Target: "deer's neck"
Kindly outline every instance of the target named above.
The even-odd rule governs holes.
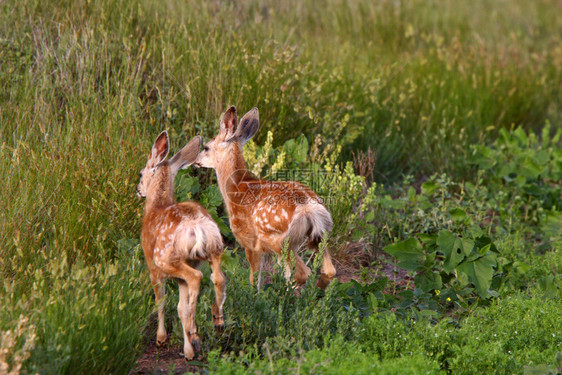
[[[148,191],[145,207],[145,214],[154,209],[167,207],[175,203],[174,197],[173,176],[169,166],[165,165],[159,167],[149,188],[149,193]]]
[[[231,214],[234,205],[238,204],[246,184],[243,184],[243,182],[251,181],[256,179],[248,170],[243,157],[242,148],[240,145],[235,144],[231,153],[230,154],[229,158],[216,167],[216,172],[220,190],[225,202],[229,214]]]

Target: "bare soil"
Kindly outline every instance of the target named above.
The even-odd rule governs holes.
[[[134,368],[129,373],[129,375],[145,375],[149,374],[154,375],[174,374],[175,375],[189,373],[202,374],[209,373],[204,366],[196,366],[188,364],[183,355],[183,348],[181,344],[172,345],[169,341],[159,347],[156,342],[157,318],[157,314],[153,313],[150,317],[149,322],[145,330],[144,335],[147,342],[146,348],[144,352],[137,361]],[[167,330],[171,333],[171,328]]]
[[[145,351],[137,361],[134,369],[130,371],[129,375],[138,375],[153,374],[158,375],[194,373],[205,373],[204,367],[198,367],[189,365],[181,354],[183,348],[179,345],[172,346],[168,344],[161,347],[156,346],[156,341],[155,339],[150,342]]]

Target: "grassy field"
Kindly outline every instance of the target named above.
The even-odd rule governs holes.
[[[321,169],[324,179],[314,186],[327,201],[336,225],[329,244],[339,267],[361,282],[335,283],[320,300],[316,289],[306,288],[301,297],[288,293],[280,275],[259,295],[247,284],[248,270],[242,251],[226,251],[225,267],[228,278],[227,329],[223,336],[214,335],[210,322],[211,291],[207,268],[197,317],[205,352],[204,369],[221,373],[269,372],[370,373],[373,366],[381,373],[522,373],[562,372],[561,273],[562,89],[562,4],[558,1],[388,1],[332,0],[274,1],[240,0],[226,1],[68,1],[0,0],[0,214],[0,345],[0,373],[78,374],[128,373],[147,344],[143,334],[155,306],[139,241],[143,202],[135,196],[135,185],[154,138],[163,128],[170,132],[173,153],[197,133],[207,138],[215,134],[220,114],[231,104],[243,112],[255,106],[260,108],[260,132],[245,149],[249,165],[264,176],[274,176],[277,171]],[[199,200],[221,221],[224,237],[232,239],[212,171],[191,170],[177,176],[177,198]],[[174,318],[172,344],[182,340],[175,312],[176,287],[170,282],[167,317]]]

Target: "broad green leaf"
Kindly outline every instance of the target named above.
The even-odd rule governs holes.
[[[437,237],[438,236],[434,234],[420,233],[418,235],[421,241],[423,242],[426,247],[428,246],[435,245]]]
[[[435,264],[435,262],[436,252],[431,252],[433,253],[426,254],[423,264],[423,266],[429,269],[432,269]]]
[[[415,276],[414,282],[417,288],[419,288],[425,292],[435,289],[441,289],[442,285],[442,280],[440,274],[437,272],[430,272],[425,273],[421,273]]]
[[[465,287],[469,282],[469,280],[467,274],[463,272],[458,271],[458,268],[455,270],[457,275],[457,279],[462,287]]]
[[[219,189],[217,185],[209,185],[202,195],[201,200],[201,204],[208,209],[212,207],[217,207],[221,205],[223,201],[222,196]]]
[[[524,263],[519,261],[515,261],[514,263],[513,261],[513,268],[517,270],[520,273],[526,273],[530,268],[530,266]]]
[[[451,219],[457,222],[463,221],[466,217],[467,215],[465,211],[459,208],[456,208],[450,211]]]
[[[536,179],[543,171],[544,167],[540,165],[537,161],[530,157],[527,157],[519,167],[522,175],[529,178]]]
[[[475,287],[480,296],[487,299],[490,295],[488,291],[489,287],[490,287],[494,271],[494,268],[497,264],[495,256],[491,255],[487,255],[473,261],[466,261],[458,265],[456,268],[457,272],[464,274]]]
[[[504,178],[507,182],[511,182],[516,176],[519,170],[518,166],[514,163],[505,163],[500,166],[498,173],[498,175]]]
[[[477,238],[482,236],[484,232],[483,231],[478,224],[475,224],[470,227],[470,232],[473,238]]]
[[[413,265],[417,262],[418,263],[423,259],[424,253],[420,243],[416,238],[409,238],[407,240],[389,245],[383,249],[386,252],[397,259],[400,267],[407,269],[412,269]]]
[[[522,127],[518,127],[518,128],[511,132],[511,133],[513,137],[518,139],[523,147],[525,147],[525,148],[529,146],[529,141],[528,137]]]
[[[535,156],[536,160],[539,164],[540,165],[547,165],[549,161],[550,157],[550,153],[546,150],[540,150],[536,152]]]
[[[490,148],[483,146],[473,146],[473,151],[469,161],[472,164],[476,164],[482,169],[486,170],[491,169],[495,165],[496,161],[492,154],[492,150]]]
[[[446,272],[450,272],[460,263],[461,263],[466,256],[470,255],[474,246],[474,241],[469,239],[459,238],[448,230],[441,230],[437,239],[437,244],[440,250],[446,257],[444,265],[444,269]]]
[[[450,257],[446,258],[446,259],[443,265],[443,269],[447,272],[451,272],[464,258],[465,257],[461,254],[457,254],[456,252],[452,252]]]
[[[407,260],[399,261],[397,264],[400,268],[411,271],[420,271],[424,268],[422,264],[420,264],[420,261],[416,259],[410,259],[412,260]]]
[[[441,252],[447,256],[450,256],[450,254],[453,250],[454,242],[455,244],[456,237],[454,234],[447,230],[441,230],[439,233],[438,237],[436,242],[439,247]]]
[[[439,188],[439,186],[436,182],[432,181],[427,181],[429,182],[425,182],[422,184],[421,191],[423,195],[431,195],[435,190]]]
[[[190,176],[187,172],[180,171],[178,175],[175,180],[175,186],[176,184],[175,193],[176,199],[179,201],[183,201],[190,200],[192,196],[200,191],[200,186],[198,178]]]
[[[485,236],[481,236],[477,238],[476,239],[476,246],[478,249],[483,249],[481,248],[487,247],[488,250],[496,253],[500,253],[499,252],[497,248],[490,238]],[[485,253],[483,253],[479,250],[479,253],[483,254]],[[487,245],[491,245],[488,248]]]
[[[459,238],[460,242],[460,246],[461,250],[465,256],[467,256],[471,254],[473,249],[474,249],[475,241],[471,239],[467,238]]]
[[[438,250],[445,255],[445,261],[443,267],[446,272],[450,272],[465,258],[461,251],[457,251],[458,248],[457,243],[457,239],[455,235],[448,231],[445,230],[440,232],[437,240]]]

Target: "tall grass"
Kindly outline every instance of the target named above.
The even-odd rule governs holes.
[[[540,128],[548,118],[555,123],[560,120],[560,65],[562,54],[559,44],[562,24],[550,9],[560,9],[556,1],[527,2],[517,1],[506,6],[501,2],[412,1],[350,2],[337,0],[290,2],[238,0],[224,4],[201,2],[105,2],[99,3],[73,2],[58,7],[31,2],[5,8],[6,27],[4,43],[20,66],[60,68],[48,70],[55,85],[59,111],[67,106],[65,95],[70,84],[75,92],[90,95],[87,80],[94,80],[98,93],[117,96],[117,85],[124,94],[137,96],[136,108],[149,120],[182,132],[188,123],[209,135],[206,125],[212,124],[229,103],[245,109],[258,105],[261,110],[263,127],[274,129],[279,143],[302,131],[310,138],[321,132],[327,141],[344,144],[346,156],[354,149],[377,148],[379,174],[391,179],[408,172],[426,173],[437,171],[464,172],[462,160],[468,144],[495,136],[498,128],[516,125]],[[258,140],[264,141],[265,132],[260,132]],[[132,86],[124,86],[125,82],[137,82]],[[59,69],[70,63],[67,71]]]
[[[201,1],[48,1],[26,0],[0,2],[0,202],[0,270],[3,282],[0,291],[0,331],[6,332],[28,317],[37,334],[26,369],[43,373],[79,373],[124,372],[138,353],[142,327],[151,308],[150,291],[138,247],[123,245],[139,236],[142,202],[133,197],[137,174],[155,135],[164,128],[170,130],[174,150],[194,134],[213,135],[219,114],[231,103],[243,110],[259,106],[262,128],[256,140],[261,145],[270,129],[279,145],[302,132],[311,141],[319,133],[323,144],[342,144],[344,161],[355,150],[377,149],[377,177],[392,180],[404,173],[428,174],[439,171],[467,174],[464,158],[470,143],[492,139],[499,128],[517,124],[538,128],[548,119],[558,125],[561,111],[562,62],[560,4],[555,0],[499,2],[411,1],[267,1],[241,0],[224,3]]]

